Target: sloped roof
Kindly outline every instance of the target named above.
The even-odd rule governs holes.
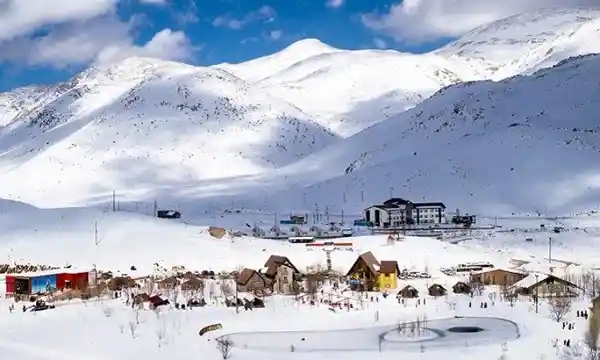
[[[380,264],[380,267],[379,272],[384,274],[399,273],[399,269],[398,262],[396,261],[382,260]]]
[[[347,275],[351,275],[351,273],[352,269],[356,266],[357,262],[362,261],[367,267],[372,274],[377,275],[379,272],[379,268],[380,264],[371,251],[368,251],[368,252],[361,254],[356,260],[351,267],[347,274]]]
[[[241,285],[246,285],[250,279],[255,273],[258,274],[257,270],[246,268],[245,267],[238,275],[236,279],[236,282]]]
[[[300,273],[300,272],[291,261],[290,261],[288,257],[277,255],[271,255],[268,259],[264,265],[266,269],[264,273],[268,276],[275,276],[278,267],[285,264],[291,266],[295,273]]]

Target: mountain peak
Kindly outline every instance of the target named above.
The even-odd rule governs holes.
[[[307,38],[295,42],[285,48],[282,52],[290,52],[288,51],[307,53],[312,53],[317,54],[331,52],[335,51],[339,51],[339,49],[333,47],[317,39],[313,38]]]

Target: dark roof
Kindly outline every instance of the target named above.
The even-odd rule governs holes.
[[[398,261],[392,261],[382,260],[380,264],[380,273],[386,274],[399,273]]]
[[[435,283],[428,287],[430,288],[427,289],[431,290],[436,288],[440,288],[444,290],[445,290],[445,287],[439,284]]]
[[[240,285],[246,285],[251,278],[255,273],[257,274],[259,273],[255,270],[247,268],[244,268],[239,274],[236,279],[236,282]]]
[[[276,275],[279,266],[284,265],[291,267],[295,273],[301,273],[288,258],[284,256],[276,255],[271,255],[264,265],[267,268],[264,274],[268,276],[272,276]]]
[[[440,207],[445,209],[446,207],[444,203],[442,202],[423,202],[419,203],[415,203],[413,204],[415,208],[424,207]]]
[[[394,204],[376,204],[378,205],[373,205],[366,209],[365,210],[369,209],[373,207],[374,207],[385,210],[388,209],[392,209],[399,208],[399,206]]]
[[[396,204],[396,205],[400,204],[405,205],[411,203],[411,201],[403,199],[404,198],[391,198],[383,202],[384,205]]]
[[[376,267],[380,265],[376,258],[375,257],[372,252],[369,251],[360,255],[350,269],[348,273],[349,276],[351,274],[350,273],[358,261],[363,261],[367,267],[372,273],[372,274],[376,275],[379,273]]]

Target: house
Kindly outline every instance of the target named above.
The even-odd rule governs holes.
[[[550,274],[530,274],[530,275],[516,283],[508,290],[510,290],[523,295],[534,295],[540,297],[577,297],[581,288],[570,282]]]
[[[184,291],[198,291],[204,289],[204,284],[203,280],[196,276],[192,275],[186,275],[181,282],[181,289]]]
[[[238,292],[261,292],[263,293],[268,290],[270,291],[270,281],[264,275],[253,269],[244,268],[238,275],[236,279],[236,284]]]
[[[463,282],[458,281],[454,286],[453,284],[453,292],[456,294],[470,294],[472,291],[472,287],[469,285]]]
[[[519,270],[513,269],[491,268],[471,273],[471,283],[479,283],[485,285],[492,285],[507,286],[509,287],[522,280],[528,275],[527,273]]]
[[[400,198],[391,198],[378,205],[374,205],[364,210],[364,218],[367,223],[371,223],[376,227],[381,227],[385,228],[392,227],[399,227],[407,225],[420,224],[435,224],[446,223],[445,211],[446,207],[444,203],[440,202],[430,202],[414,203],[411,201]]]
[[[128,288],[133,288],[137,287],[137,283],[131,277],[125,276],[119,276],[121,277],[116,277],[109,280],[107,285],[109,289],[109,290],[114,291],[122,290]]]
[[[447,294],[447,290],[442,286],[438,284],[432,284],[428,289],[428,294],[431,296],[437,297],[446,295]]]
[[[44,294],[51,293],[57,290],[86,290],[90,284],[90,278],[95,278],[95,275],[90,275],[91,271],[86,271],[69,268],[57,269],[35,272],[14,274],[8,274],[5,276],[6,290],[6,294],[17,294],[21,295],[38,294]]]
[[[379,270],[378,269],[380,265],[374,255],[370,251],[360,255],[351,267],[346,276],[350,278],[351,288],[363,291],[372,291],[377,288]]]
[[[157,210],[156,215],[158,218],[167,219],[178,219],[181,217],[181,213],[179,211],[173,210]]]
[[[413,286],[409,285],[406,286],[398,292],[397,297],[406,298],[417,298],[418,296],[418,292]]]
[[[346,276],[350,278],[350,282],[351,288],[364,291],[372,291],[378,289],[393,289],[397,288],[397,280],[400,272],[397,261],[383,261],[379,262],[371,252],[367,252],[360,255],[349,270]]]
[[[174,276],[170,277],[166,278],[158,282],[158,288],[162,290],[175,289],[180,282],[178,278]]]
[[[272,286],[272,291],[284,294],[291,294],[299,291],[298,286],[295,280],[301,273],[287,257],[276,255],[271,255],[264,265],[265,269],[263,273],[264,276],[269,279]]]
[[[385,260],[380,263],[378,278],[377,284],[379,289],[397,289],[397,280],[400,272],[397,261],[389,261]]]

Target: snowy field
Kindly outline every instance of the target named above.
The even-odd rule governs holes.
[[[0,351],[4,357],[26,360],[122,360],[134,358],[157,359],[194,359],[201,353],[203,359],[220,359],[221,355],[216,348],[216,338],[223,337],[233,340],[230,359],[362,359],[365,355],[386,359],[432,359],[444,356],[456,359],[495,359],[504,354],[510,359],[564,359],[563,355],[582,350],[579,343],[585,327],[584,320],[575,317],[573,312],[586,306],[584,302],[573,304],[572,311],[564,320],[575,323],[575,330],[562,329],[561,323],[554,320],[547,306],[543,302],[537,315],[531,302],[523,300],[511,307],[505,302],[489,300],[494,295],[469,297],[454,295],[439,299],[427,298],[426,304],[416,305],[416,300],[408,300],[400,305],[394,297],[383,298],[376,294],[379,301],[367,301],[353,310],[332,312],[323,304],[310,305],[297,303],[293,298],[277,297],[269,298],[264,309],[236,313],[235,309],[209,303],[207,307],[190,310],[179,310],[164,307],[157,313],[146,310],[132,310],[120,300],[66,304],[55,309],[36,313],[7,312],[7,301],[1,302]],[[448,334],[448,328],[467,325],[484,328],[482,332],[441,336],[433,332]],[[215,323],[221,323],[223,328],[199,336],[198,331],[203,327]],[[571,338],[571,349],[553,345],[556,340],[560,343]],[[421,320],[421,330],[413,331],[406,324]],[[490,304],[487,309],[479,307],[481,301]],[[393,330],[403,323],[403,330]]]

